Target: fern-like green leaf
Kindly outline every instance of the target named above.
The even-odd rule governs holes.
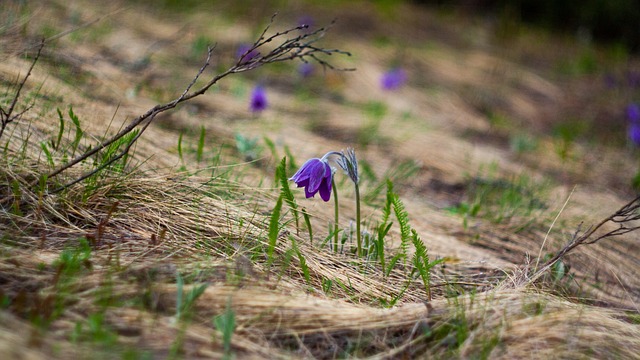
[[[401,239],[401,247],[405,263],[408,257],[408,253],[409,247],[411,240],[411,228],[409,224],[408,214],[405,209],[404,205],[397,194],[393,194],[392,202],[395,215],[398,221],[400,227]]]
[[[427,294],[429,299],[431,298],[430,289],[430,264],[426,247],[415,230],[416,229],[411,229],[411,239],[413,244],[415,248],[415,252],[413,258],[413,264],[415,268],[418,272],[421,278]]]
[[[387,223],[391,213],[391,208],[393,201],[393,199],[395,195],[393,191],[393,184],[390,179],[387,179],[387,188],[386,199],[385,204],[382,211],[382,217],[381,221],[382,225]]]

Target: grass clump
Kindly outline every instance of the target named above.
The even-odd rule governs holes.
[[[534,180],[525,173],[504,178],[494,175],[497,169],[493,165],[485,176],[481,173],[467,181],[466,199],[455,206],[448,209],[451,213],[463,215],[463,225],[465,229],[469,226],[469,219],[474,218],[485,219],[495,224],[504,224],[512,228],[517,232],[522,231],[536,224],[537,219],[548,209],[545,201],[548,185]]]

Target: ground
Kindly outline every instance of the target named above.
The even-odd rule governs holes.
[[[638,98],[638,58],[615,45],[597,44],[574,34],[559,34],[513,22],[510,18],[382,2],[246,1],[217,3],[48,1],[38,3],[11,1],[0,10],[0,74],[3,111],[7,111],[31,64],[35,64],[23,88],[15,111],[25,113],[7,125],[2,137],[2,242],[0,246],[0,358],[325,358],[348,357],[399,358],[635,358],[640,351],[640,280],[636,275],[640,259],[637,232],[587,242],[622,225],[633,227],[635,222],[609,222],[543,272],[536,272],[562,248],[633,200],[639,153],[627,136],[626,106]],[[253,43],[269,24],[266,36],[294,27],[302,20],[312,23],[311,30],[333,23],[317,46],[345,51],[320,58],[337,69],[312,62],[315,70],[308,78],[298,73],[299,60],[264,64],[252,70],[223,77],[205,93],[154,116],[125,159],[72,185],[73,181],[107,161],[118,150],[112,146],[56,176],[52,173],[76,156],[105,140],[149,110],[178,98],[203,66],[211,46],[211,62],[194,85],[194,90],[237,63],[239,45]],[[309,198],[292,183],[284,191],[276,169],[286,155],[285,176],[291,176],[306,159],[353,147],[359,160],[363,231],[375,238],[388,208],[390,228],[382,249],[366,246],[366,257],[355,252],[356,203],[353,183],[339,170],[335,176],[344,245],[334,252],[330,232],[335,203]],[[384,73],[397,66],[407,72],[406,84],[387,91],[379,85]],[[249,110],[251,92],[258,83],[265,89],[269,106],[262,112]],[[305,33],[300,29],[258,49],[263,56],[283,39]],[[313,235],[302,216],[296,225],[294,206],[308,215]],[[418,266],[429,264],[428,284]],[[428,254],[414,255],[422,242]]]

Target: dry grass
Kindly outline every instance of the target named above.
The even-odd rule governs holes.
[[[224,63],[238,41],[248,41],[255,25],[240,16],[230,25],[233,5],[221,4],[206,23],[192,10],[174,14],[151,10],[144,4],[102,6],[91,3],[50,1],[19,15],[17,4],[0,11],[15,20],[0,28],[0,94],[28,69],[29,60],[17,55],[43,31],[63,31],[108,14],[117,14],[48,44],[24,91],[36,99],[35,106],[5,133],[8,155],[2,155],[0,196],[11,198],[0,219],[0,358],[225,358],[223,335],[212,319],[232,309],[236,325],[230,344],[236,358],[335,358],[339,357],[402,358],[636,358],[640,351],[638,253],[637,235],[629,234],[578,248],[562,260],[569,267],[567,276],[556,280],[551,272],[534,283],[526,280],[538,259],[563,247],[581,221],[591,225],[615,211],[631,193],[628,187],[606,188],[611,184],[623,184],[634,155],[624,148],[576,142],[571,151],[578,161],[561,160],[554,154],[555,139],[545,133],[550,109],[563,109],[564,84],[550,76],[547,69],[517,63],[517,54],[490,50],[485,27],[475,40],[461,35],[451,21],[421,10],[399,5],[405,22],[383,17],[384,25],[350,29],[350,25],[362,23],[362,14],[345,4],[343,18],[331,36],[338,47],[353,52],[356,75],[330,74],[303,84],[282,75],[295,71],[291,66],[230,79],[217,90],[157,119],[136,145],[131,173],[107,173],[96,185],[85,182],[54,195],[44,196],[36,189],[25,187],[50,168],[40,146],[57,133],[57,107],[66,112],[71,104],[88,134],[82,146],[90,145],[127,121],[181,91],[201,62],[189,55],[198,35],[215,36],[220,54],[213,67]],[[280,230],[273,260],[267,257],[269,218],[278,194],[272,181],[275,162],[264,149],[261,160],[248,164],[234,149],[234,133],[273,140],[282,156],[284,144],[295,150],[296,162],[355,144],[369,120],[362,109],[372,102],[382,103],[388,111],[371,143],[356,149],[378,177],[411,159],[416,172],[392,178],[414,226],[425,242],[431,257],[446,260],[432,270],[433,300],[426,302],[425,288],[411,278],[411,266],[400,264],[386,277],[378,264],[321,246],[333,208],[316,199],[297,201],[313,215],[314,243],[290,222]],[[479,169],[492,161],[498,164],[497,184],[525,173],[548,188],[535,196],[545,207],[533,216],[517,215],[502,223],[471,216],[467,227],[445,209],[470,200],[469,184],[487,180]],[[369,41],[377,36],[402,37],[409,31],[414,40],[405,53],[406,66],[419,75],[398,92],[383,93],[376,81],[398,49],[388,44]],[[248,114],[242,93],[263,75],[275,84],[269,93],[272,106],[258,117]],[[513,154],[504,140],[522,126],[539,136],[540,148],[527,154]],[[339,184],[343,228],[355,212],[354,195],[348,184]],[[206,161],[196,166],[194,152],[200,126],[206,130]],[[484,107],[514,117],[511,126],[493,125],[482,112]],[[178,299],[205,284],[206,288],[189,308],[177,309]],[[381,213],[376,204],[363,207],[364,222],[371,228]],[[400,232],[395,225],[388,236],[388,256],[398,251]],[[185,164],[191,173],[176,170],[182,164],[177,151],[178,133],[184,133]],[[404,25],[417,22],[422,12],[434,26],[410,31]],[[279,17],[293,21],[303,7],[297,3]],[[570,195],[568,202],[541,250],[548,228]],[[252,16],[272,14],[267,5],[253,9]],[[331,10],[317,7],[318,19],[331,18]],[[364,193],[375,187],[380,179],[363,181]],[[133,64],[148,54],[149,64],[137,69]],[[67,174],[67,181],[92,166]],[[485,211],[496,211],[487,200]],[[605,164],[592,172],[590,164]]]

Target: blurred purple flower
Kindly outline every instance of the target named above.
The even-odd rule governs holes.
[[[328,163],[327,158],[323,157],[322,159],[314,158],[307,160],[293,176],[289,180],[294,181],[297,185],[297,187],[304,187],[306,198],[314,197],[316,193],[320,193],[321,198],[326,202],[330,200],[332,184],[333,171]]]
[[[311,76],[314,70],[314,68],[312,64],[307,62],[304,62],[300,64],[298,68],[298,71],[301,76],[305,78]]]
[[[298,20],[298,26],[302,26],[306,25],[307,27],[305,30],[308,32],[315,24],[314,18],[308,15],[302,15]]]
[[[236,53],[236,57],[239,58],[241,63],[246,63],[259,56],[261,54],[256,50],[251,50],[253,46],[252,44],[251,44],[244,43],[239,45],[237,50]]]
[[[603,79],[606,87],[610,89],[612,89],[616,87],[617,83],[616,77],[612,74],[611,73],[607,73],[604,77]]]
[[[266,93],[262,86],[258,85],[253,90],[251,95],[250,106],[250,110],[253,112],[259,112],[266,109],[268,104],[267,102]]]
[[[629,128],[628,131],[628,135],[629,137],[633,142],[636,146],[640,146],[640,124],[636,123],[632,123]]]
[[[629,120],[634,123],[640,123],[640,107],[638,104],[632,103],[627,106],[627,107],[626,111],[628,120]]]
[[[381,85],[384,90],[394,90],[402,86],[406,81],[407,76],[404,70],[400,68],[394,68],[384,73],[381,79]]]

